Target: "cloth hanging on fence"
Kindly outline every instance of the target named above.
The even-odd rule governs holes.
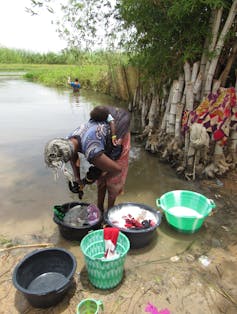
[[[203,125],[206,129],[208,133],[212,135],[214,141],[219,141],[219,145],[223,146],[225,145],[231,129],[237,130],[237,114],[236,93],[235,88],[231,87],[232,88],[220,88],[214,93],[210,93],[201,103],[195,110],[191,111],[184,111],[182,118],[182,133],[185,133],[193,123],[198,123]]]
[[[190,126],[190,145],[195,149],[200,149],[206,146],[207,148],[209,145],[209,137],[206,128],[202,125],[198,123],[195,123]]]

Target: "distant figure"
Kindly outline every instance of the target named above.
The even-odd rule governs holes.
[[[73,88],[73,92],[79,92],[79,91],[81,87],[80,83],[79,82],[78,78],[75,78],[74,82],[72,81],[71,80],[69,76],[68,79],[68,84]]]

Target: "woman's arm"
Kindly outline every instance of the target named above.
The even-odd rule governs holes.
[[[77,153],[74,153],[70,161],[73,172],[75,177],[75,181],[79,184],[81,183],[80,172],[80,161],[79,157]]]
[[[106,176],[107,178],[116,176],[117,175],[122,171],[122,167],[117,163],[108,157],[108,156],[103,153],[95,157],[92,162],[96,167],[107,173]]]

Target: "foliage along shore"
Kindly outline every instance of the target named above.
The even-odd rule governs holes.
[[[110,85],[108,73],[108,65],[57,65],[35,64],[0,64],[0,71],[9,72],[24,72],[23,77],[29,80],[41,83],[47,86],[62,87],[66,87],[69,75],[73,81],[77,76],[83,88],[101,92],[109,95]]]

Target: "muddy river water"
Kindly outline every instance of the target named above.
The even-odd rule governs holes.
[[[223,181],[221,187],[218,181],[195,183],[179,179],[170,166],[159,162],[158,158],[144,151],[143,147],[132,139],[132,147],[130,153],[129,170],[124,194],[119,197],[116,203],[129,202],[144,203],[156,209],[156,198],[171,190],[186,189],[205,194],[209,198],[213,198],[217,205],[214,215],[208,218],[200,232],[190,235],[178,233],[170,228],[164,218],[157,231],[157,237],[149,247],[139,250],[134,250],[129,253],[126,266],[126,278],[120,287],[109,292],[99,291],[91,286],[87,278],[82,254],[77,243],[64,240],[60,235],[57,227],[52,219],[54,205],[78,200],[77,196],[69,191],[64,178],[60,176],[58,181],[54,181],[52,172],[45,167],[43,157],[44,144],[53,137],[64,137],[81,123],[88,120],[90,110],[97,105],[109,105],[124,106],[110,97],[93,92],[82,90],[79,96],[73,95],[71,90],[59,90],[23,80],[20,76],[0,75],[0,193],[0,237],[10,239],[16,244],[23,244],[47,242],[68,249],[77,257],[80,276],[75,289],[66,297],[66,301],[49,310],[34,310],[15,289],[11,282],[11,273],[17,261],[30,250],[15,250],[5,255],[1,255],[0,286],[1,313],[75,313],[75,308],[82,298],[91,297],[103,300],[105,307],[105,313],[143,313],[148,301],[160,308],[168,308],[173,313],[237,313],[236,268],[236,214],[234,196],[236,189],[236,177]],[[96,186],[87,186],[82,201],[96,203]],[[203,266],[198,257],[205,255],[211,262],[209,268]]]

